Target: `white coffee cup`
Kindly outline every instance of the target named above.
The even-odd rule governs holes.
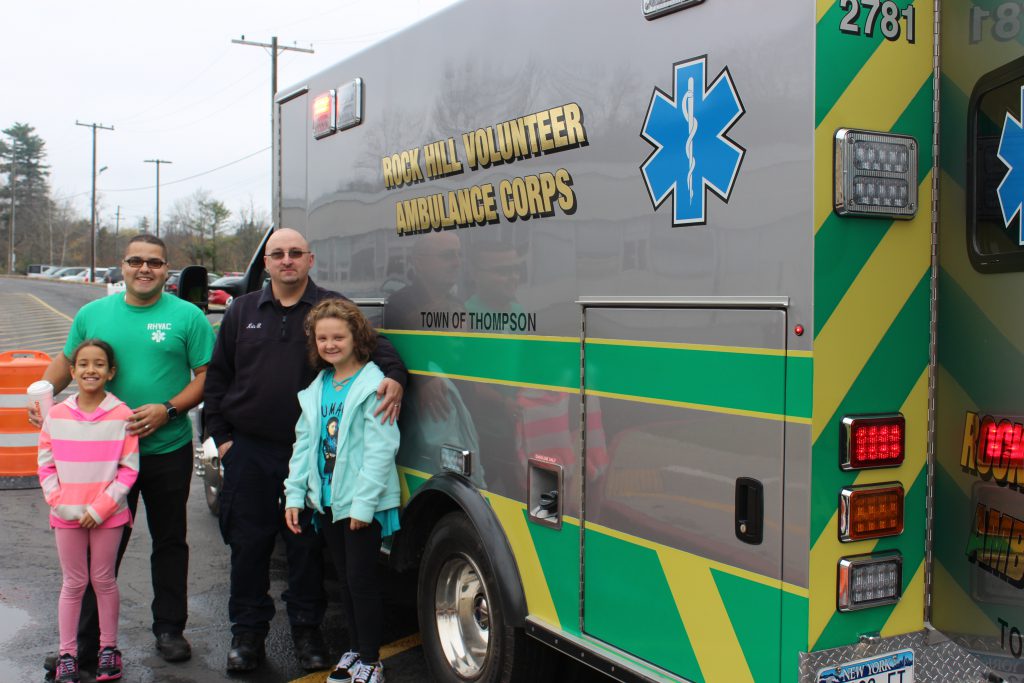
[[[53,386],[49,381],[41,380],[30,385],[27,389],[27,396],[29,405],[37,410],[40,415],[40,420],[44,420],[53,404]]]

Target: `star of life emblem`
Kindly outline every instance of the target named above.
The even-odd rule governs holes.
[[[655,87],[640,136],[656,148],[640,167],[652,203],[656,210],[671,194],[673,198],[672,226],[702,225],[707,223],[707,193],[708,189],[727,203],[731,194],[745,151],[726,135],[745,111],[728,69],[724,69],[710,86],[706,86],[706,55],[675,64],[673,92],[671,96]]]
[[[1024,123],[1024,85],[1020,90],[1022,120],[1017,120],[1010,112],[1006,113],[997,153],[998,158],[1009,169],[996,190],[1005,227],[1009,228],[1015,216],[1020,218],[1024,201]],[[1021,221],[1018,237],[1018,243],[1024,246],[1024,221]]]
[[[151,333],[151,338],[153,342],[160,343],[166,339],[166,335],[162,330],[157,330]]]

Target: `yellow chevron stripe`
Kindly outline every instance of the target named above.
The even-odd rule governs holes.
[[[992,276],[980,276],[970,263],[963,237],[963,222],[956,222],[956,235],[950,235],[948,231],[943,231],[942,236],[948,238],[946,243],[953,242],[956,248],[947,248],[942,250],[942,268],[960,286],[986,317],[1020,353],[1024,355],[1024,318],[1017,307],[1006,305],[1008,294],[1006,277]],[[966,199],[964,191],[948,174],[943,173],[941,179],[940,209],[948,216],[963,216]]]
[[[815,355],[817,359],[814,376],[812,440],[816,440],[902,308],[913,290],[930,267],[930,211],[921,211],[916,218],[908,223],[898,223],[890,228],[838,305],[825,327],[815,339]],[[931,172],[920,185],[921,198],[930,197],[931,177]],[[851,223],[847,229],[855,230],[856,226]],[[830,362],[819,362],[826,357]]]
[[[820,22],[822,18],[835,4],[836,0],[816,0],[816,23]]]
[[[537,552],[528,529],[523,512],[526,508],[524,504],[505,497],[487,493],[482,494],[490,504],[501,523],[518,566],[529,613],[558,628],[562,628],[554,604]],[[578,624],[569,624],[566,628],[575,629]]]
[[[698,562],[708,570],[713,569],[740,578],[774,588],[779,588],[788,593],[801,597],[807,597],[808,593],[806,588],[791,584],[727,564],[665,546],[650,540],[631,535],[593,522],[588,522],[585,528],[607,535],[625,542],[652,550],[660,555],[664,550],[688,555],[690,560]]]
[[[942,400],[936,402],[935,439],[937,450],[936,466],[945,470],[947,462],[955,471],[947,471],[950,481],[954,482],[969,501],[972,497],[973,478],[963,476],[959,466],[965,420],[965,411],[969,410],[977,413],[981,413],[978,407],[949,372],[940,365],[937,368],[937,391],[941,392]],[[952,450],[956,455],[942,456]]]
[[[811,549],[810,567],[809,642],[812,647],[821,635],[835,611],[836,565],[840,556],[872,552],[877,544],[875,540],[841,543],[838,539],[838,513],[835,512]],[[906,427],[906,442],[907,454],[903,465],[897,469],[864,470],[859,473],[854,483],[860,485],[899,480],[908,492],[927,462],[927,441],[928,371],[924,370],[899,411],[908,417]],[[903,632],[918,629],[923,618],[923,607],[918,613],[918,625]],[[838,501],[839,490],[833,493]]]
[[[919,564],[901,599],[895,606],[889,618],[880,631],[880,636],[887,637],[909,633],[920,630],[923,625],[923,619],[925,604],[925,563],[923,559]],[[904,566],[903,571],[907,572],[912,568]]]
[[[526,507],[523,503],[488,492],[480,492],[491,506],[503,527],[517,563],[526,598],[529,612],[556,627],[561,628],[549,588],[523,514]],[[399,467],[400,473],[413,475],[428,481],[432,475],[409,467]],[[402,488],[403,502],[409,499],[408,487],[404,477],[399,477]],[[564,516],[563,522],[579,527],[579,520]],[[576,628],[575,624],[569,628]]]
[[[999,637],[999,626],[985,615],[975,602],[956,581],[937,558],[933,564],[933,593],[938,596],[942,596],[942,600],[936,600],[933,605],[933,621],[938,624],[956,624],[956,631],[982,636]]]
[[[1013,40],[1004,42],[996,41],[988,34],[983,38],[983,42],[969,52],[970,59],[953,59],[947,58],[942,60],[942,74],[952,80],[967,96],[971,94],[979,77],[994,69],[1017,59],[1021,54],[1020,42]],[[942,44],[957,46],[957,54],[969,55],[961,46],[971,45],[970,35],[971,27],[971,7],[976,4],[972,2],[945,2],[942,6]]]
[[[932,53],[920,45],[901,41],[884,41],[878,48],[815,131],[815,188],[814,225],[817,233],[833,210],[833,174],[827,171],[833,168],[833,142],[836,129],[847,127],[884,131],[890,130],[909,104],[932,71]],[[929,2],[926,7],[919,7],[918,25],[931,27],[932,13]],[[930,165],[931,159],[929,152],[931,141],[919,141],[923,147],[919,154],[919,163]],[[920,207],[929,207],[921,194]],[[925,208],[919,213],[931,213]]]
[[[705,680],[710,681],[726,681],[738,683],[753,682],[753,678],[725,607],[705,559],[663,547],[658,555],[681,618]]]

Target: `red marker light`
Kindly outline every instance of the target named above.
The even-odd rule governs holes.
[[[903,462],[905,455],[905,419],[900,413],[889,415],[859,416],[844,416],[840,437],[840,465],[843,470],[849,470],[899,466]]]

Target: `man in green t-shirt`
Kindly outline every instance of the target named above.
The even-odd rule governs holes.
[[[207,365],[211,357],[215,335],[200,308],[162,291],[169,274],[165,246],[161,239],[144,233],[129,240],[123,263],[126,291],[88,303],[75,316],[63,353],[53,360],[43,376],[60,392],[71,382],[69,358],[78,344],[89,338],[101,338],[113,347],[118,372],[106,388],[134,410],[129,430],[140,437],[140,473],[127,501],[134,517],[140,493],[146,506],[148,528],[152,536],[153,626],[157,649],[166,661],[184,661],[191,657],[191,648],[183,633],[187,618],[187,582],[189,550],[186,539],[186,509],[193,463],[192,430],[187,412],[201,401]],[[99,633],[94,600],[84,603],[79,633],[79,655],[96,653]],[[126,526],[117,562],[118,567],[132,529]]]

